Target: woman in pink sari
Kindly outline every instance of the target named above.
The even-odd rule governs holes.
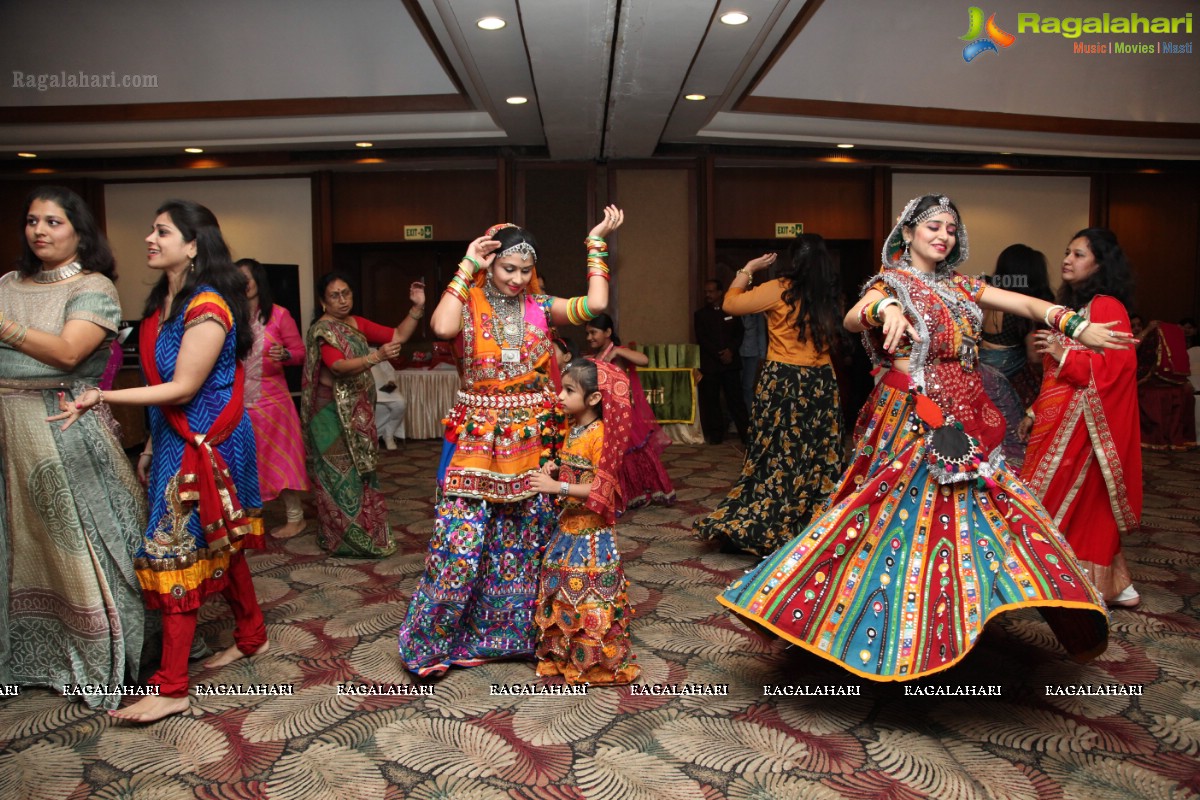
[[[674,504],[676,497],[674,488],[661,460],[661,455],[670,440],[658,424],[637,375],[637,367],[649,365],[648,356],[628,347],[622,347],[615,331],[615,325],[609,314],[601,313],[586,324],[588,344],[597,360],[614,363],[626,371],[630,379],[633,409],[631,434],[620,472],[621,494],[624,502],[619,510],[633,509],[654,503],[669,506]]]
[[[247,279],[247,299],[249,304],[254,343],[245,361],[245,401],[255,434],[261,498],[264,504],[281,496],[285,504],[287,523],[271,530],[271,534],[284,539],[301,533],[306,526],[299,494],[309,489],[305,463],[305,455],[299,417],[282,367],[303,364],[305,355],[304,344],[295,322],[285,307],[274,304],[265,268],[255,259],[241,259],[235,264]]]

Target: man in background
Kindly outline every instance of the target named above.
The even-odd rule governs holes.
[[[700,352],[701,378],[698,385],[698,399],[702,430],[706,441],[711,444],[718,444],[723,441],[731,417],[743,445],[748,439],[748,415],[743,396],[741,361],[739,351],[743,335],[743,325],[740,319],[723,312],[721,307],[724,293],[720,283],[710,279],[704,286],[705,305],[694,313],[694,329]]]

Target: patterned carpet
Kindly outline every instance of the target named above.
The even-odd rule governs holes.
[[[202,798],[269,798],[373,800],[581,800],[769,800],[855,798],[1187,798],[1200,796],[1200,460],[1198,454],[1147,454],[1145,531],[1127,541],[1128,558],[1145,602],[1140,610],[1113,613],[1111,645],[1103,657],[1082,668],[1065,659],[1037,614],[1012,615],[992,625],[965,663],[922,686],[1000,685],[1000,697],[907,696],[903,686],[866,684],[814,657],[759,638],[720,610],[712,597],[754,559],[713,552],[689,536],[690,522],[713,507],[741,465],[732,447],[669,447],[668,468],[680,489],[676,508],[635,511],[618,526],[637,613],[631,628],[646,684],[728,685],[728,695],[638,696],[629,688],[592,690],[585,696],[491,695],[490,685],[536,684],[531,663],[502,663],[452,672],[421,696],[366,697],[337,694],[338,682],[412,683],[397,660],[395,633],[423,565],[424,543],[432,533],[432,474],[437,453],[435,442],[416,442],[383,456],[381,468],[401,551],[378,563],[328,558],[317,549],[312,531],[249,558],[274,647],[269,654],[206,673],[193,665],[194,683],[291,685],[294,696],[193,696],[191,712],[144,728],[120,724],[45,690],[30,689],[0,701],[0,798]],[[223,600],[213,600],[201,612],[201,634],[216,647],[230,642],[231,622]],[[764,686],[859,687],[859,696],[764,697]],[[1046,686],[1131,685],[1141,696],[1055,696]],[[280,523],[281,509],[269,507],[269,523]]]

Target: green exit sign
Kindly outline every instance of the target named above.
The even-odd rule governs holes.
[[[793,238],[803,234],[803,223],[797,222],[791,223],[775,223],[775,238]]]
[[[433,240],[433,229],[432,225],[404,225],[404,240]]]

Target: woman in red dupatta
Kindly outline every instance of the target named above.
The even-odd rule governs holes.
[[[1047,330],[1036,333],[1039,351],[1045,355],[1042,390],[1022,425],[1023,434],[1032,428],[1021,478],[1053,517],[1109,606],[1134,607],[1140,602],[1121,550],[1120,535],[1138,527],[1142,508],[1142,479],[1135,350],[1112,350],[1096,353]],[[1116,322],[1116,332],[1131,331],[1127,307],[1132,291],[1131,271],[1114,233],[1105,229],[1091,228],[1079,232],[1069,244],[1062,266],[1063,284],[1057,300],[1069,308],[1078,308],[1091,322]]]
[[[147,241],[149,267],[165,273],[149,294],[140,331],[140,355],[147,386],[107,392],[90,389],[53,419],[67,420],[64,428],[96,404],[149,406],[152,439],[139,463],[139,477],[148,483],[150,512],[146,538],[133,560],[147,607],[162,611],[163,647],[159,670],[147,681],[160,692],[109,714],[136,722],[151,722],[189,709],[188,657],[195,633],[198,609],[210,595],[221,593],[230,604],[235,618],[234,644],[207,661],[206,668],[216,668],[267,649],[266,631],[243,550],[262,545],[261,507],[253,431],[244,406],[242,360],[252,346],[252,332],[245,298],[246,280],[234,266],[214,215],[206,208],[190,201],[172,200],[160,207]]]

